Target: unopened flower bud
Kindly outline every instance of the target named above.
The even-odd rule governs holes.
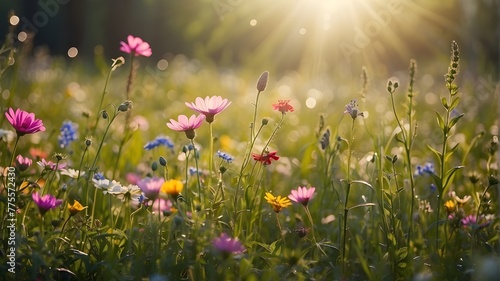
[[[264,71],[260,76],[257,82],[257,86],[256,87],[259,92],[264,91],[266,89],[268,81],[269,76],[269,72],[268,71]]]
[[[160,165],[164,166],[163,167],[167,166],[167,161],[162,155],[161,157],[160,155],[159,160]]]
[[[126,101],[124,102],[118,107],[118,111],[125,112],[132,108],[132,102],[130,101]]]
[[[87,147],[91,145],[92,143],[92,138],[90,137],[86,137],[85,140],[85,144]]]
[[[152,163],[151,167],[152,171],[156,171],[158,168],[158,164],[156,161]]]
[[[182,148],[182,152],[185,153],[187,153],[189,151],[189,147],[186,145],[185,144]]]
[[[223,166],[222,165],[219,169],[220,173],[223,174],[227,171],[227,168]]]
[[[263,118],[262,121],[262,125],[264,126],[268,124],[269,120],[268,118]]]
[[[59,161],[60,161],[66,158],[66,156],[64,156],[64,155],[60,153],[57,153],[53,156]]]
[[[109,116],[107,112],[108,111],[103,110],[102,113],[102,117],[103,119],[107,119]]]

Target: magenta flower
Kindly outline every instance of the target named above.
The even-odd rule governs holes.
[[[137,182],[137,186],[141,189],[144,194],[149,200],[153,201],[158,197],[161,187],[164,182],[163,178],[156,177],[150,178],[151,177],[147,177]]]
[[[169,123],[167,123],[167,126],[171,129],[176,131],[185,132],[187,138],[192,140],[195,136],[195,132],[194,130],[200,127],[202,123],[205,118],[205,116],[201,114],[197,116],[193,114],[188,120],[188,117],[184,115],[179,115],[178,117],[178,121],[172,119],[171,118]]]
[[[36,192],[32,194],[32,198],[36,204],[39,208],[39,210],[42,216],[49,210],[55,208],[60,205],[62,204],[62,200],[58,199],[55,197],[49,194],[47,194],[41,197],[40,196],[37,191]]]
[[[18,167],[20,171],[24,171],[29,167],[32,165],[32,160],[29,158],[21,156],[23,155],[18,155],[16,158],[17,163],[17,167]]]
[[[213,246],[219,251],[227,258],[231,254],[235,254],[243,252],[245,248],[237,238],[233,238],[229,237],[226,233],[222,233],[220,237],[215,238],[212,242]]]
[[[131,55],[138,56],[143,56],[147,57],[151,56],[152,52],[149,43],[145,42],[141,38],[132,36],[133,35],[129,35],[127,38],[127,43],[126,43],[122,41],[120,43],[121,45],[120,50],[126,53],[133,54]]]
[[[224,99],[220,96],[214,96],[210,97],[208,96],[204,99],[197,97],[195,103],[191,103],[185,102],[186,106],[206,116],[206,122],[210,123],[214,121],[214,116],[222,111],[232,103],[226,99]]]
[[[292,190],[290,196],[289,194],[288,198],[293,201],[301,204],[305,206],[307,206],[308,202],[312,199],[313,196],[315,191],[315,187],[308,188],[299,186],[297,190]]]
[[[41,131],[45,131],[46,129],[43,124],[43,123],[40,119],[36,119],[34,113],[31,113],[18,109],[17,108],[15,112],[12,108],[9,108],[5,115],[8,120],[13,127],[16,131],[18,136],[22,136],[26,134],[32,134]]]

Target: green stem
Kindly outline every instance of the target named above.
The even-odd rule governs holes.
[[[256,100],[254,106],[255,107],[254,112],[253,121],[251,127],[251,139],[257,138],[256,137],[255,133],[256,121],[257,111],[258,107],[258,103],[261,91],[258,91],[256,98]]]
[[[111,125],[120,112],[116,111],[114,115],[110,121],[109,121],[97,150],[96,155],[90,169],[89,170],[89,175],[88,180],[89,182],[92,178],[92,173],[96,167],[97,162],[107,134],[109,130]],[[94,201],[92,202],[91,223],[93,223],[94,219],[95,209],[96,203],[95,201],[97,197],[97,188],[95,188],[94,191],[94,197],[93,195]],[[87,193],[86,200],[88,201],[88,186],[87,189]],[[87,203],[86,205],[88,206],[88,202]]]
[[[305,211],[310,223],[311,227],[311,232],[314,244],[317,244],[316,235],[315,237],[314,223],[311,214],[307,205],[304,205],[304,207]]]
[[[350,140],[348,143],[348,147],[347,170],[347,180],[346,195],[344,205],[343,231],[342,252],[342,273],[345,274],[345,267],[347,256],[346,250],[347,220],[348,213],[349,209],[347,208],[351,184],[351,166],[352,150],[352,146],[354,139],[354,130],[355,120],[353,117],[351,127]]]
[[[213,162],[214,148],[213,129],[212,122],[210,122],[209,125],[210,141],[209,166],[209,173],[208,182],[208,186],[211,186],[211,182],[213,169]]]
[[[12,153],[11,158],[8,165],[13,166],[14,166],[15,153],[16,153],[17,148],[20,137],[19,134],[17,134],[14,146]]]
[[[98,109],[95,122],[92,133],[92,135],[94,135],[96,131],[99,119],[100,119],[100,114],[106,91],[113,69],[112,67],[109,71],[105,81],[105,83],[102,94],[101,93],[101,98]]]
[[[194,139],[191,139],[191,142],[193,146],[194,155],[196,167],[197,182],[198,190],[198,195],[201,202],[201,197],[203,197],[203,202],[205,206],[206,204],[206,197],[204,196],[202,196],[201,189],[201,183],[199,173],[199,167],[198,163],[197,150],[194,141]]]

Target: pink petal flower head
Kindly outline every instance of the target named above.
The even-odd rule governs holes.
[[[307,206],[308,202],[312,199],[313,196],[315,191],[315,187],[308,188],[299,186],[297,190],[292,190],[290,196],[289,194],[288,198],[293,201],[301,204],[305,206]]]
[[[32,165],[32,160],[29,158],[21,156],[23,155],[18,155],[16,158],[17,163],[17,167],[18,167],[20,171],[24,171],[29,167]]]
[[[135,37],[131,35],[130,34],[127,38],[127,43],[126,43],[122,41],[120,43],[121,45],[120,50],[126,53],[133,54],[131,55],[138,56],[143,56],[147,57],[151,56],[152,52],[149,43],[148,43],[144,41],[139,37]]]
[[[226,99],[224,99],[220,96],[214,96],[210,97],[208,96],[204,99],[197,97],[195,103],[191,103],[185,102],[186,106],[206,116],[206,122],[210,123],[214,121],[214,116],[222,111],[232,103]]]
[[[243,252],[245,248],[237,238],[233,238],[229,237],[226,233],[222,233],[220,237],[215,238],[212,242],[213,246],[225,256],[226,258],[230,256],[230,254],[235,254]]]
[[[67,163],[63,163],[59,162],[60,163],[55,163],[49,160],[49,161],[44,160],[46,159],[41,159],[43,160],[37,162],[37,164],[41,166],[43,169],[54,170],[62,170],[67,168]]]
[[[272,105],[275,111],[276,110],[281,112],[284,114],[288,112],[293,112],[294,110],[293,106],[289,104],[290,100],[278,100],[278,103]]]
[[[34,113],[31,113],[18,109],[17,108],[15,112],[12,108],[9,108],[5,115],[10,124],[13,126],[16,131],[18,136],[22,136],[26,134],[32,134],[41,131],[45,131],[46,129],[43,124],[43,123],[40,119],[36,119]]]
[[[38,192],[36,192],[32,194],[32,198],[36,204],[39,208],[39,210],[42,216],[49,210],[55,208],[60,205],[62,204],[62,200],[58,199],[55,197],[49,194],[42,196],[39,195]]]
[[[280,157],[276,155],[278,151],[274,151],[270,152],[267,151],[262,154],[254,153],[252,153],[252,156],[254,160],[260,162],[264,165],[270,165],[273,159],[274,160],[278,160]]]
[[[151,177],[147,177],[137,182],[137,186],[141,189],[144,194],[149,200],[153,201],[158,197],[161,187],[164,182],[163,178],[156,177],[150,178]]]
[[[155,212],[161,211],[162,215],[169,215],[172,213],[173,209],[173,205],[172,201],[163,199],[161,198],[159,198],[155,200],[152,205],[152,211]]]
[[[181,132],[185,132],[187,138],[192,140],[195,136],[195,132],[194,130],[200,127],[202,123],[205,118],[205,116],[201,114],[197,116],[193,114],[188,120],[188,117],[184,115],[179,115],[178,117],[178,121],[174,120],[175,119],[170,119],[170,122],[167,123],[167,125],[170,129]]]

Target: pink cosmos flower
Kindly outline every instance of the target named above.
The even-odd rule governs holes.
[[[19,170],[24,171],[29,167],[32,165],[32,160],[29,158],[21,156],[23,155],[18,155],[16,158],[16,159],[18,166]]]
[[[138,56],[143,56],[147,57],[151,56],[152,52],[149,43],[145,42],[141,38],[132,36],[133,35],[129,35],[127,38],[127,43],[126,43],[122,41],[120,43],[121,45],[120,50],[126,53],[133,54],[131,55]]]
[[[49,210],[55,208],[60,205],[62,204],[62,200],[58,199],[55,197],[49,194],[42,196],[39,195],[38,192],[36,192],[32,194],[32,198],[36,204],[39,208],[39,210],[42,216]]]
[[[166,215],[170,214],[173,210],[173,203],[169,200],[167,200],[159,198],[160,199],[155,200],[152,205],[152,211],[155,212],[161,211],[162,215]]]
[[[46,129],[43,124],[42,120],[35,118],[35,114],[31,113],[18,109],[17,108],[15,112],[12,108],[9,108],[5,115],[8,120],[13,127],[16,131],[18,136],[22,136],[26,134],[32,134],[41,131],[45,131]]]
[[[256,153],[252,153],[252,155],[253,159],[257,161],[262,163],[263,165],[267,165],[271,164],[272,160],[278,160],[280,157],[276,155],[277,151],[267,152],[267,151],[262,154]]]
[[[44,169],[56,170],[57,167],[57,170],[62,170],[67,168],[67,163],[62,163],[60,162],[57,164],[51,161],[47,161],[44,159],[41,160],[36,163],[41,166]]]
[[[308,202],[312,199],[313,196],[315,191],[315,187],[308,188],[299,186],[297,190],[292,190],[290,196],[289,194],[288,198],[293,201],[301,204],[305,206],[307,206]]]
[[[153,201],[158,197],[161,187],[164,182],[163,178],[156,177],[150,178],[151,177],[147,177],[137,182],[137,186],[141,189],[144,194],[149,200]]]
[[[206,122],[210,123],[214,121],[214,116],[222,111],[232,103],[226,99],[224,99],[220,96],[214,96],[210,97],[208,96],[204,99],[197,97],[195,103],[191,103],[185,102],[186,106],[206,116]]]
[[[215,238],[212,242],[213,246],[219,251],[226,257],[229,257],[230,254],[235,254],[243,252],[245,248],[237,238],[233,238],[229,237],[226,233],[222,233],[220,237]]]
[[[205,118],[205,116],[201,114],[197,116],[193,114],[188,120],[188,117],[184,115],[179,115],[178,117],[178,121],[171,119],[170,118],[170,122],[167,123],[167,126],[171,129],[176,131],[185,132],[187,138],[192,140],[195,136],[195,132],[194,130],[200,127],[202,123]]]
[[[293,112],[294,110],[293,106],[289,104],[290,100],[278,100],[278,103],[272,105],[275,111],[276,110],[282,112],[283,114],[287,112]]]

